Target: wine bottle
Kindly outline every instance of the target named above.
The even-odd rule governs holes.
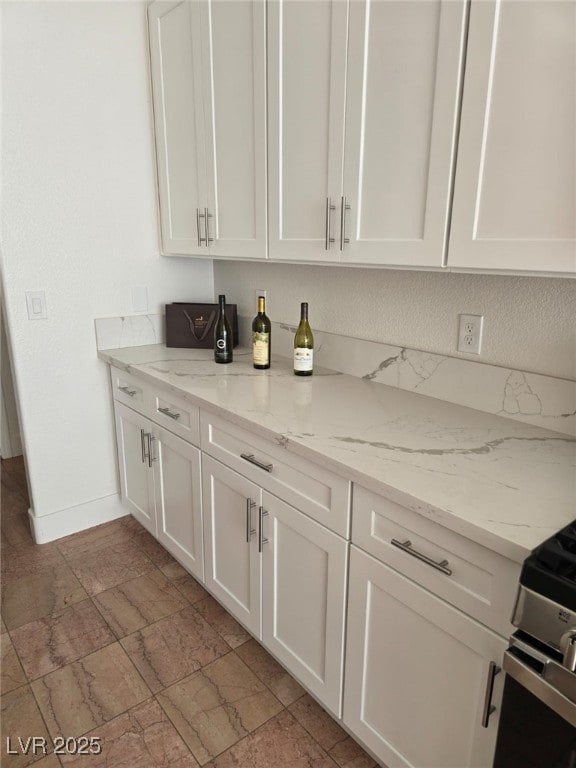
[[[301,319],[295,335],[294,344],[294,374],[300,376],[310,376],[313,372],[313,335],[308,320],[308,304],[304,301],[301,305]]]
[[[259,295],[258,300],[258,313],[252,323],[252,341],[253,363],[254,368],[259,369],[266,369],[270,368],[271,337],[271,323],[265,312],[265,297]]]
[[[225,313],[226,303],[225,295],[219,295],[219,312],[215,327],[214,338],[214,358],[216,363],[231,363],[233,359],[233,340],[230,325]]]

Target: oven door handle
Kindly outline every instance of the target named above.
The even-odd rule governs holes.
[[[513,652],[514,646],[504,652],[503,667],[506,673],[551,709],[566,720],[576,728],[576,704],[555,687],[548,682],[537,672],[518,658]],[[521,649],[526,656],[534,656],[523,643]],[[542,656],[538,654],[533,657],[536,662],[542,662]]]

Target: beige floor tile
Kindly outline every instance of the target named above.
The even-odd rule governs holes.
[[[326,751],[330,750],[337,744],[347,738],[347,734],[329,714],[310,696],[307,694],[289,706],[289,710],[300,723],[319,743]]]
[[[158,569],[126,582],[95,596],[93,600],[117,637],[123,637],[178,611],[186,606],[187,602],[174,585]]]
[[[318,744],[286,710],[275,717],[210,763],[210,768],[236,768],[240,766],[247,768],[336,768],[336,764],[322,749]]]
[[[52,736],[60,734],[69,737],[77,737],[94,729],[151,696],[149,690],[119,644],[115,643],[51,673],[30,684]]]
[[[46,727],[36,702],[29,686],[25,685],[2,696],[1,701],[2,736],[0,765],[7,768],[22,768],[29,765],[43,756],[42,750],[37,749],[35,754],[30,745],[27,751],[25,747],[27,738],[35,736],[45,740],[45,744],[51,744]],[[22,740],[22,746],[18,740],[19,736]],[[52,750],[50,745],[48,751]]]
[[[154,564],[158,567],[176,562],[170,553],[155,539],[145,530],[133,537],[134,542]]]
[[[120,519],[96,526],[60,539],[55,543],[66,558],[75,558],[85,555],[90,555],[102,548],[129,542],[134,538],[127,530]]]
[[[48,616],[82,600],[87,597],[86,592],[67,564],[63,564],[46,568],[15,580],[11,580],[3,584],[2,593],[2,614],[7,627],[11,630],[42,617]]]
[[[256,640],[251,639],[236,649],[237,654],[286,707],[288,706],[305,694],[305,690],[296,681]]]
[[[22,492],[15,480],[11,479],[8,487],[6,486],[4,477],[3,475],[0,497],[0,508],[2,519],[2,526],[4,529],[6,523],[13,517],[27,517],[29,505],[26,497]]]
[[[180,564],[175,561],[159,567],[160,570],[171,580],[179,591],[189,602],[193,604],[207,597],[208,593],[197,580],[192,577]]]
[[[12,640],[30,680],[40,677],[114,642],[116,638],[91,600],[87,599],[57,613],[32,622],[12,631]]]
[[[204,764],[235,743],[279,712],[282,708],[281,704],[265,687],[262,683],[234,653],[230,653],[167,689],[157,696],[159,701],[200,764]]]
[[[70,755],[62,758],[63,765],[78,768],[197,768],[198,764],[156,700],[150,699],[89,733],[87,738],[96,737],[102,752],[97,755]]]
[[[11,516],[5,518],[4,513],[5,506],[3,496],[2,501],[2,518],[1,527],[2,533],[8,545],[16,548],[25,545],[29,546],[35,544],[32,536],[30,522],[26,506],[18,512],[14,512]]]
[[[229,651],[229,647],[192,607],[189,606],[181,611],[142,629],[124,638],[120,641],[151,690],[156,692],[206,665]]]
[[[3,694],[20,687],[27,682],[25,674],[11,640],[8,634],[2,634],[0,637],[0,648],[1,652],[0,665],[0,691]]]
[[[62,764],[57,756],[53,754],[49,754],[49,755],[41,759],[33,764],[35,768],[61,768]]]
[[[3,584],[26,577],[38,574],[50,568],[67,564],[56,545],[52,543],[37,545],[32,542],[15,547],[11,545],[2,552],[1,572]]]
[[[2,617],[0,620],[0,630],[1,634],[3,634],[7,632],[7,629],[3,619]]]
[[[373,768],[377,765],[376,761],[367,754],[350,736],[335,745],[328,753],[341,768]]]
[[[206,598],[195,603],[194,607],[213,628],[232,648],[236,648],[250,639],[251,635],[211,596],[207,596]]]
[[[149,572],[156,567],[133,542],[122,542],[102,547],[90,554],[68,556],[68,563],[83,586],[90,595],[94,595]]]

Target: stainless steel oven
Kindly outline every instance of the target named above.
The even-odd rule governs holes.
[[[523,565],[518,595],[512,621],[517,628],[505,653],[503,667],[506,675],[494,764],[494,768],[576,768],[576,521],[535,550]]]

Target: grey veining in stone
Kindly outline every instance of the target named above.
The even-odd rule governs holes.
[[[571,436],[419,394],[421,386],[415,392],[348,375],[320,375],[322,368],[306,379],[293,376],[291,359],[273,355],[270,371],[255,371],[248,353],[239,349],[231,366],[215,365],[211,351],[175,350],[158,345],[99,352],[101,358],[158,387],[171,391],[303,457],[317,463],[520,563],[542,541],[576,516],[576,440]],[[432,379],[451,362],[448,358],[439,364],[434,360],[426,370],[436,369]]]
[[[357,377],[410,391],[417,391],[429,396],[571,435],[576,435],[576,382],[538,374],[514,370],[461,357],[442,355],[389,344],[353,338],[325,332],[315,332],[315,359],[318,364]],[[274,349],[280,354],[290,356],[295,328],[287,324],[273,323]]]

